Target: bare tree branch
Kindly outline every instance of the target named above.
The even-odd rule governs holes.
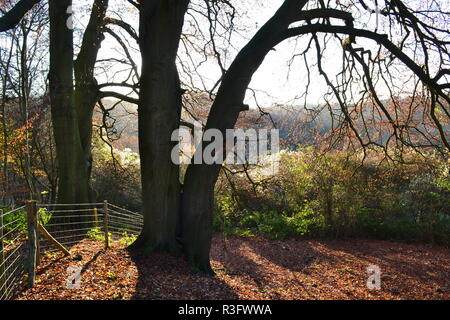
[[[0,18],[0,33],[8,30],[14,28],[31,8],[41,0],[20,0],[15,6]]]

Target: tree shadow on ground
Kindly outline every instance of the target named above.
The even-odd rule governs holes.
[[[406,244],[395,242],[367,240],[270,240],[262,238],[229,237],[225,243],[221,235],[216,234],[213,239],[211,254],[212,266],[216,273],[215,278],[197,273],[184,259],[156,253],[148,256],[124,249],[122,244],[115,243],[105,251],[103,241],[86,240],[72,249],[73,257],[58,258],[48,256],[38,270],[39,282],[32,290],[26,290],[19,299],[196,299],[445,299],[449,298],[450,253],[448,249]],[[83,265],[82,290],[67,290],[65,286],[67,266]],[[368,277],[366,269],[371,264],[380,265],[382,285],[381,290],[369,291],[365,283]],[[82,261],[75,259],[80,254]]]
[[[222,261],[225,260],[232,269],[234,264],[242,268],[241,271],[253,271],[261,267],[264,262],[268,261],[276,265],[288,270],[301,272],[305,270],[321,256],[319,252],[312,247],[309,243],[304,242],[297,246],[294,246],[284,241],[270,240],[259,238],[236,238],[236,237],[225,239],[216,236],[214,240],[215,244],[213,247],[213,257]],[[219,250],[217,249],[221,247],[226,240],[226,248]]]
[[[438,293],[446,294],[448,299],[450,295],[450,249],[443,247],[433,247],[423,244],[381,240],[362,240],[355,239],[351,240],[331,241],[322,241],[321,244],[326,251],[330,252],[329,257],[342,264],[343,260],[354,259],[365,265],[365,269],[370,265],[375,265],[380,267],[381,277],[385,284],[385,289],[395,294],[400,294],[401,288],[397,284],[403,282],[415,282],[418,288],[429,289],[430,293],[434,290]]]
[[[204,275],[195,270],[182,258],[178,258],[162,253],[155,253],[148,255],[144,255],[140,250],[128,250],[130,257],[138,270],[138,277],[135,290],[132,299],[142,300],[153,299],[182,300],[187,299],[191,300],[200,299],[206,299],[210,300],[219,299],[238,299],[238,297],[228,285],[218,278]]]
[[[314,299],[316,296],[309,288],[315,284],[302,281],[289,271],[294,270],[298,272],[305,272],[314,262],[317,253],[313,248],[308,245],[303,247],[302,251],[294,254],[290,251],[291,249],[278,243],[266,240],[232,237],[227,240],[217,234],[213,240],[212,255],[213,263],[223,267],[223,272],[226,276],[239,278],[240,282],[252,290],[256,289],[259,299],[283,299],[286,295],[286,289],[293,284],[302,293],[296,297],[307,299]]]
[[[262,261],[266,261],[276,266],[271,269],[279,267],[291,273],[291,278],[297,278],[298,283],[304,283],[309,275],[323,273],[323,278],[320,282],[339,289],[347,298],[355,298],[358,293],[341,279],[345,279],[359,285],[360,289],[365,289],[368,277],[367,268],[372,265],[380,266],[383,291],[393,297],[413,298],[417,295],[441,298],[450,296],[450,251],[444,247],[432,248],[425,245],[376,240],[361,240],[357,239],[345,240],[315,240],[311,241],[294,239],[284,240],[267,240],[257,238],[244,240],[245,247]],[[372,295],[381,297],[381,292],[373,291]],[[410,287],[416,288],[417,292],[411,292]]]

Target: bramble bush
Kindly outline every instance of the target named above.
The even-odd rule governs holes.
[[[13,237],[17,236],[18,233],[26,234],[28,229],[27,220],[27,213],[25,209],[21,209],[17,211],[12,213],[7,213],[14,209],[5,207],[2,209],[5,214],[3,222],[4,228],[4,234],[9,233]],[[38,212],[39,222],[44,225],[48,223],[51,217],[51,213],[45,208],[39,208]]]
[[[346,152],[336,152],[329,154],[318,154],[309,147],[295,152],[282,153],[279,174],[269,177],[263,177],[256,168],[249,172],[253,183],[243,174],[228,175],[227,179],[222,175],[217,185],[214,224],[216,230],[222,230],[226,233],[250,236],[258,234],[272,238],[301,237],[332,237],[337,238],[356,237],[413,241],[443,244],[450,244],[450,192],[449,163],[432,154],[425,158],[413,152],[403,155],[402,162],[386,160],[375,154],[368,156],[363,162],[361,154]]]
[[[116,232],[116,237],[119,243],[120,243],[127,246],[132,244],[137,238],[137,235],[133,234],[129,234],[127,231],[123,230],[117,234]],[[90,229],[87,233],[88,237],[100,241],[104,241],[105,239],[105,235],[103,231],[98,227],[97,227]],[[113,237],[112,233],[108,232],[108,236],[110,243],[114,240]]]

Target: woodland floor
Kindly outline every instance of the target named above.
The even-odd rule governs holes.
[[[235,237],[227,238],[226,251],[222,236],[215,235],[211,255],[216,277],[208,277],[197,273],[181,259],[162,254],[156,254],[146,257],[126,251],[123,245],[116,243],[108,250],[103,250],[103,243],[95,240],[84,240],[71,248],[71,257],[64,257],[59,253],[44,256],[37,272],[36,286],[23,292],[15,299],[173,299],[450,299],[450,250],[446,248],[386,241],[358,240],[269,240],[262,238],[245,238]],[[66,269],[74,264],[82,268],[81,289],[66,289]],[[369,265],[378,265],[381,269],[381,290],[369,290],[366,286],[367,275],[366,270]]]

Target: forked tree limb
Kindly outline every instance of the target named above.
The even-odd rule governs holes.
[[[20,0],[14,7],[3,15],[0,19],[0,32],[4,32],[13,28],[18,24],[28,11],[36,4],[40,2],[40,0]]]

